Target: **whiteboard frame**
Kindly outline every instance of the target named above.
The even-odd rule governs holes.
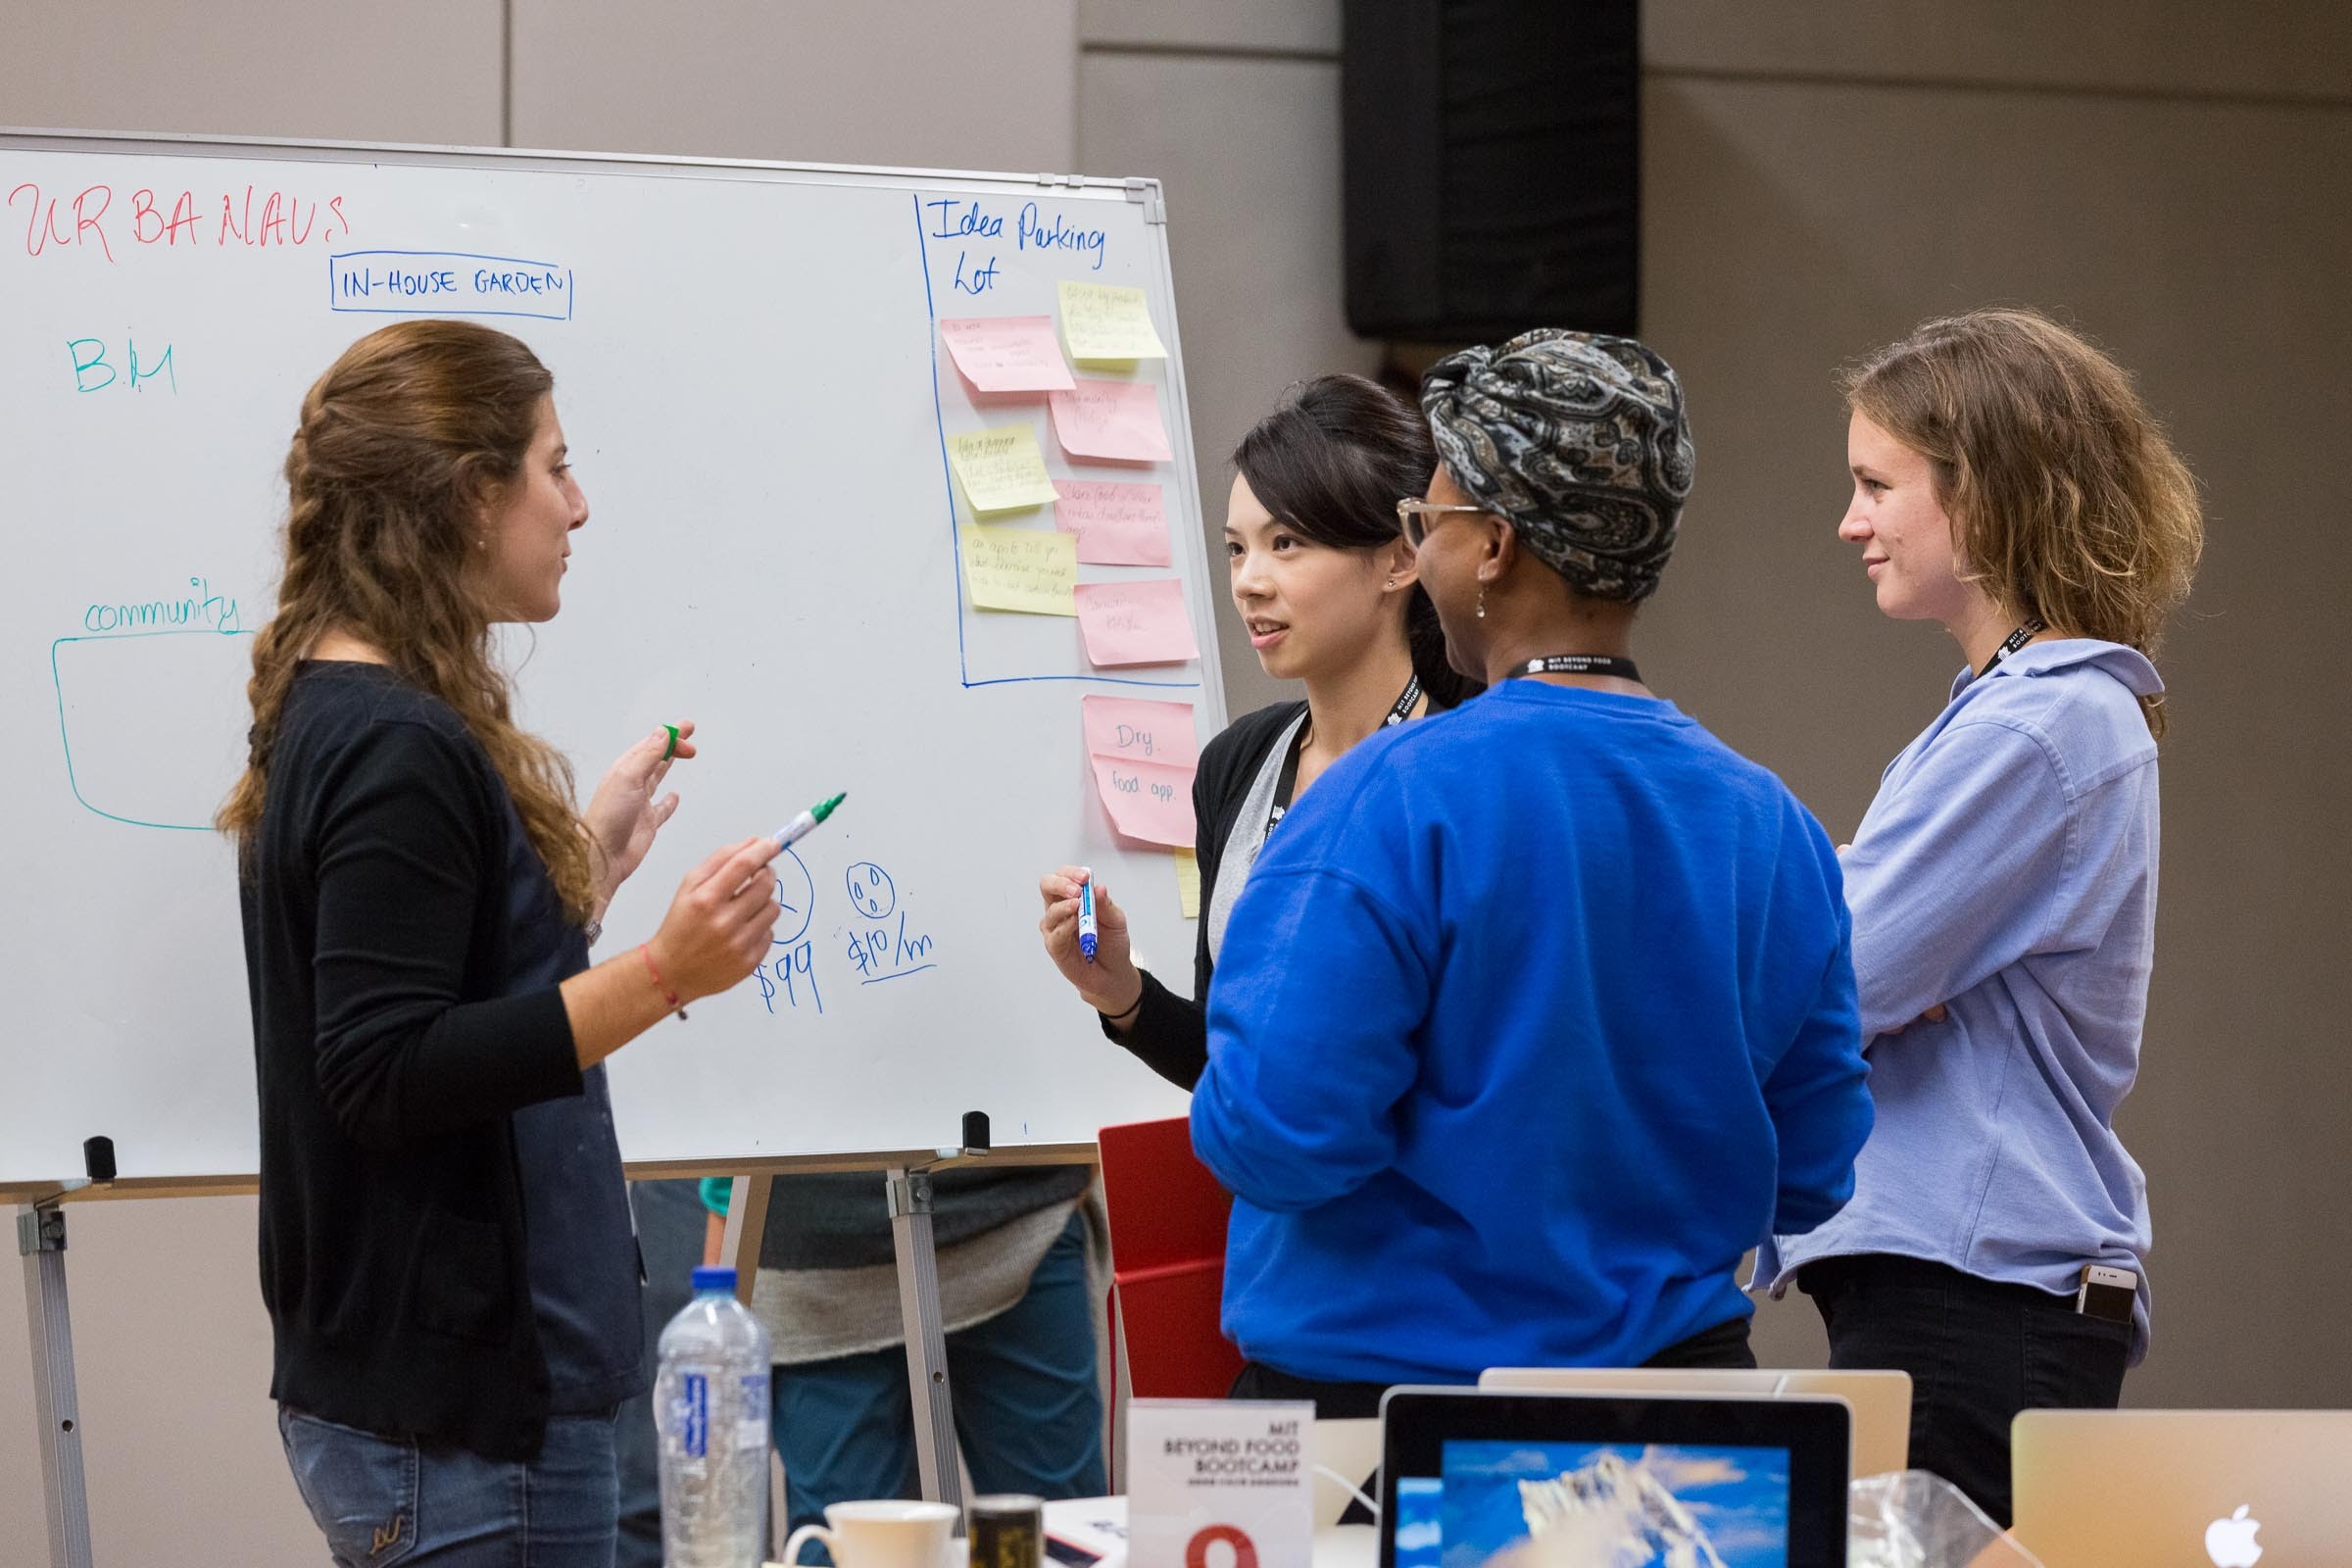
[[[1170,307],[1161,326],[1168,350],[1176,481],[1191,492],[1187,515],[1198,521],[1184,540],[1204,592],[1213,591],[1205,534],[1205,495],[1195,447],[1167,235],[1164,188],[1156,176],[1116,177],[617,153],[431,144],[82,130],[0,125],[0,150],[97,155],[201,158],[266,157],[316,164],[395,163],[430,168],[464,168],[491,161],[513,170],[542,172],[592,172],[751,183],[788,183],[918,190],[948,182],[964,189],[995,187],[1005,193],[1102,194],[1144,206],[1147,225],[1156,232],[1151,255]],[[774,1155],[627,1162],[631,1178],[661,1179],[707,1175],[768,1175],[988,1162],[943,1147],[849,1154]],[[258,1192],[258,1173],[146,1176],[96,1187],[62,1173],[56,1180],[0,1182],[0,1202],[240,1195]],[[1217,733],[1229,722],[1218,639],[1199,638],[1200,697]],[[998,1151],[1007,1164],[1092,1164],[1098,1156],[1093,1143],[1008,1145]],[[1130,683],[1105,678],[1104,689],[1116,690]],[[38,1094],[37,1085],[18,1085],[20,1092]]]

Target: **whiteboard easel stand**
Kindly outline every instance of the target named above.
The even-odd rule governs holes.
[[[921,1497],[964,1508],[934,1245],[931,1174],[936,1167],[986,1156],[990,1151],[989,1118],[976,1110],[963,1116],[961,1147],[937,1148],[933,1162],[892,1165],[883,1172],[896,1259]],[[750,1304],[773,1177],[763,1174],[733,1177],[721,1253],[736,1267],[738,1299]]]
[[[920,1487],[923,1497],[963,1509],[934,1244],[931,1176],[927,1168],[894,1168],[885,1173],[887,1201],[894,1237]]]
[[[90,1183],[76,1180],[50,1198],[20,1205],[17,1220],[19,1250],[23,1258],[36,1411],[38,1421],[51,1568],[93,1568],[64,1253],[67,1241],[66,1215],[56,1200]]]
[[[57,1200],[91,1183],[69,1182],[56,1195],[18,1206],[18,1237],[24,1267],[52,1568],[93,1568],[64,1253],[67,1240],[66,1214]],[[966,1136],[977,1140],[962,1147],[937,1149],[930,1164],[890,1166],[884,1173],[897,1260],[922,1497],[963,1508],[932,1230],[931,1171],[937,1164],[965,1161],[988,1154],[987,1118],[977,1111],[966,1118]],[[722,1253],[738,1263],[738,1297],[749,1303],[773,1178],[766,1174],[734,1177]]]

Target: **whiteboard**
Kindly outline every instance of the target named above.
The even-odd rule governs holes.
[[[1064,860],[1090,863],[1134,914],[1139,952],[1181,984],[1194,947],[1168,852],[1119,840],[1096,795],[1079,717],[1087,692],[1190,703],[1202,741],[1225,719],[1160,194],[1155,182],[503,152],[3,132],[0,149],[0,529],[10,560],[0,713],[18,746],[0,788],[9,832],[0,946],[12,1019],[0,1039],[0,1185],[79,1176],[84,1137],[111,1136],[124,1179],[244,1176],[257,1169],[253,1057],[232,853],[206,825],[243,758],[251,633],[269,617],[285,498],[280,470],[305,388],[355,338],[400,314],[480,316],[527,340],[548,366],[592,518],[576,537],[560,618],[512,639],[520,719],[572,757],[583,799],[614,755],[658,722],[692,716],[705,754],[671,775],[686,804],[606,919],[612,947],[650,936],[681,875],[710,851],[845,789],[849,803],[778,865],[789,911],[760,976],[631,1044],[610,1062],[623,1156],[638,1162],[858,1153],[954,1145],[963,1111],[988,1111],[999,1147],[1091,1142],[1100,1125],[1180,1112],[1184,1099],[1107,1042],[1040,952],[1036,877]],[[964,590],[956,539],[972,519],[944,461],[949,434],[1031,422],[1054,474],[1163,485],[1173,567],[1081,566],[1081,581],[1179,576],[1200,657],[1189,662],[1095,669],[1072,618],[974,611]],[[1152,384],[1174,460],[1146,466],[1072,463],[1059,451],[1043,395],[981,399],[954,368],[935,324],[950,316],[1054,315],[1059,279],[1142,287],[1169,357],[1079,372]],[[347,279],[370,252],[420,252],[430,298],[356,289]],[[1051,513],[989,520],[1052,528]]]

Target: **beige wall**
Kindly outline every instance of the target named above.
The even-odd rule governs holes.
[[[1087,172],[1145,172],[1164,179],[1169,210],[1169,243],[1213,576],[1235,444],[1289,383],[1321,370],[1375,370],[1380,350],[1353,337],[1345,323],[1341,289],[1340,113],[1335,6],[1264,6],[1251,35],[1291,41],[1210,53],[1130,43],[1135,29],[1164,8],[1099,2],[1088,9],[1088,22],[1116,20],[1121,30],[1095,35],[1080,62],[1078,155]],[[1229,711],[1237,715],[1286,695],[1259,667],[1229,597],[1218,595],[1216,616]],[[1333,26],[1319,41],[1308,24],[1321,12]]]
[[[1684,545],[1643,639],[1659,683],[1735,744],[1776,766],[1838,833],[1856,821],[1883,763],[1932,712],[1956,660],[1936,632],[1880,621],[1833,529],[1844,493],[1831,367],[1929,314],[1994,299],[2037,303],[2081,323],[2135,368],[2208,487],[2214,532],[2206,569],[2166,660],[2179,729],[2168,749],[2164,920],[2144,1076],[2123,1124],[2148,1170],[2158,1232],[2156,1355],[2128,1391],[2137,1403],[2352,1404],[2352,1365],[2334,1322],[2352,1280],[2341,1213],[2352,1062],[2331,983],[2348,951],[2339,892],[2352,881],[2346,662],[2333,645],[2348,577],[2331,455],[2352,411],[2340,361],[2352,324],[2340,288],[2352,244],[2352,9],[2242,7],[2223,47],[2211,10],[2188,5],[1956,0],[1906,9],[1837,0],[1788,13],[1717,0],[1652,0],[1646,15],[1644,329],[1689,380],[1701,463]],[[664,7],[519,0],[426,0],[399,14],[264,0],[225,9],[171,0],[16,9],[0,48],[0,122],[407,141],[522,145],[1157,175],[1167,180],[1182,334],[1212,531],[1232,441],[1291,379],[1376,361],[1340,314],[1337,0],[991,0],[969,40],[919,0]],[[72,1262],[97,1552],[106,1562],[276,1563],[317,1557],[271,1431],[249,1199],[88,1205],[74,1211]],[[0,1290],[0,1477],[36,1475],[21,1304]],[[39,1497],[27,1483],[0,1488],[0,1561],[38,1560]],[[1758,1335],[1766,1360],[1819,1359],[1809,1307],[1768,1305]],[[1271,694],[1225,610],[1229,701],[1238,712]]]

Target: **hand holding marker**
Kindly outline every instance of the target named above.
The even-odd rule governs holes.
[[[706,884],[735,868],[743,874],[728,878],[734,890],[725,900],[729,911],[756,887],[766,891],[775,885],[766,863],[828,817],[847,797],[841,793],[801,813],[777,832],[717,853],[689,876],[655,941],[662,941],[681,918],[680,907]],[[650,942],[638,950],[652,982],[665,995],[677,1018],[686,1019],[686,1002],[726,989],[745,975],[754,964],[747,962],[713,984],[703,984],[699,963],[693,971],[666,958],[657,959]],[[778,908],[772,893],[764,899],[765,919],[744,929],[757,931],[757,956],[764,956]],[[710,911],[696,905],[685,918]],[[664,953],[675,952],[678,942],[664,944]],[[675,973],[678,984],[674,989],[668,975]]]

